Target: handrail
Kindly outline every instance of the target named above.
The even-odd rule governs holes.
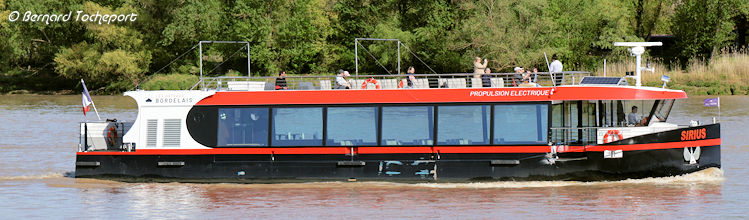
[[[225,88],[233,90],[228,82],[238,81],[251,82],[265,82],[267,87],[258,90],[271,90],[278,76],[217,76],[215,77],[202,77],[189,89],[212,90],[221,90]],[[448,84],[455,88],[476,88],[482,86],[473,84],[481,81],[473,81],[474,73],[445,73],[441,74],[414,74],[417,79],[427,79],[429,85],[421,88],[441,88],[450,87]],[[542,72],[532,73],[531,79],[534,83],[530,86],[554,86],[553,80],[557,81],[562,80],[561,84],[556,85],[576,85],[582,77],[591,75],[589,72],[581,71],[564,71],[564,72],[552,74],[548,72]],[[336,75],[297,75],[295,76],[286,76],[287,86],[291,89],[328,89],[333,86],[324,86],[322,82],[331,83],[335,82]],[[521,84],[520,80],[521,76],[519,73],[491,73],[489,77],[497,80],[501,79],[502,85],[494,85],[494,79],[491,87],[509,87]],[[409,76],[405,74],[391,75],[363,75],[346,77],[347,81],[361,83],[364,79],[373,78],[378,80],[385,79],[394,79],[399,81]],[[455,81],[448,83],[445,82],[446,79],[461,79],[465,80]],[[303,82],[304,86],[298,85]],[[393,90],[392,85],[388,87]],[[552,78],[555,74],[557,78]],[[353,86],[360,87],[358,84]]]
[[[550,142],[555,144],[572,145],[580,145],[597,144],[597,132],[599,128],[605,128],[603,127],[551,127],[551,133]]]

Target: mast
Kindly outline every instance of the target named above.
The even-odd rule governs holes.
[[[645,47],[652,46],[662,46],[662,42],[615,42],[613,46],[619,46],[632,47],[628,50],[636,57],[636,64],[635,75],[634,77],[636,82],[635,86],[639,87],[642,85],[641,80],[641,70],[647,70],[652,72],[655,70],[652,68],[641,68],[641,56],[645,51]]]

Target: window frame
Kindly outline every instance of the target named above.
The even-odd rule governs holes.
[[[437,132],[437,106],[439,106],[435,103],[414,103],[412,104],[378,104],[379,114],[379,119],[380,123],[378,125],[378,137],[379,135],[378,143],[377,147],[395,147],[418,146],[436,146]],[[404,145],[383,145],[382,141],[383,125],[382,120],[383,122],[383,107],[432,107],[432,126],[431,131],[432,143],[431,145],[427,144],[421,145],[414,144]]]
[[[274,140],[275,132],[273,124],[274,124],[274,114],[275,109],[296,108],[321,108],[321,123],[322,121],[321,130],[321,138],[325,138],[326,134],[326,114],[327,106],[321,105],[312,105],[294,106],[294,107],[283,105],[285,106],[280,106],[270,107],[269,114],[269,124],[268,122],[269,132],[268,137],[269,141],[267,147],[276,148],[287,148],[292,147],[290,148],[307,147],[315,147],[326,146],[325,139],[322,139],[320,145],[315,145],[293,146],[278,146],[274,145],[272,141]]]
[[[381,106],[377,105],[325,105],[323,111],[323,135],[324,139],[323,144],[325,146],[331,146],[354,147],[374,147],[381,146],[380,143],[381,131],[380,127],[381,123]],[[374,108],[375,118],[376,116],[375,125],[375,130],[376,134],[375,135],[376,140],[375,141],[375,145],[354,145],[350,146],[338,145],[327,145],[328,133],[328,108],[332,108]]]
[[[494,111],[493,109],[495,104],[491,103],[453,103],[449,105],[441,104],[434,104],[434,142],[433,146],[487,146],[492,145],[493,139],[492,141],[493,135],[493,115]],[[456,106],[461,107],[481,107],[485,106],[488,107],[489,115],[488,120],[490,120],[488,124],[489,128],[487,132],[489,133],[487,138],[489,138],[488,143],[484,144],[442,144],[438,143],[439,137],[438,138],[439,130],[439,111],[440,107],[446,107],[444,106],[452,107]]]
[[[216,118],[220,117],[221,109],[233,109],[237,108],[244,109],[263,109],[267,110],[268,118],[268,124],[270,124],[272,119],[271,111],[270,107],[264,106],[258,106],[250,105],[252,106],[233,107],[235,106],[228,107],[216,106],[215,110],[216,112]],[[217,118],[216,122],[216,126],[217,126],[215,131],[216,135],[216,141],[213,147],[218,148],[266,148],[271,146],[270,142],[266,142],[266,145],[262,146],[250,146],[252,145],[243,146],[239,145],[235,146],[219,146],[219,140],[218,133],[220,129],[219,122]],[[271,131],[267,129],[267,135],[268,137],[266,141],[270,141]]]
[[[490,143],[491,146],[539,146],[540,143],[528,143],[506,144],[499,144],[494,142],[495,138],[494,133],[495,135],[495,106],[500,105],[545,105],[547,106],[546,135],[546,143],[542,144],[547,145],[551,138],[552,134],[551,126],[552,122],[552,101],[541,101],[539,102],[519,102],[497,103],[491,103],[491,120],[490,124],[491,128]]]

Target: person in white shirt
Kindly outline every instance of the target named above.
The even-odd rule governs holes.
[[[632,106],[632,111],[627,116],[627,123],[631,125],[640,125],[642,120],[638,114],[637,115],[638,109],[638,107],[636,106]]]
[[[553,53],[552,57],[552,61],[549,68],[549,73],[553,74],[556,85],[560,85],[562,81],[563,75],[561,72],[563,71],[563,65],[558,59],[557,55]]]

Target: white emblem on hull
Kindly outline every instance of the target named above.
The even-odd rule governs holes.
[[[701,152],[701,150],[699,146],[695,147],[685,147],[684,150],[683,157],[684,155],[684,160],[689,162],[689,164],[696,164],[699,159]]]

